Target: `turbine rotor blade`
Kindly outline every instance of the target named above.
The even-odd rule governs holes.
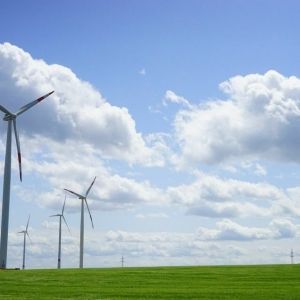
[[[85,197],[77,193],[67,189],[63,189],[66,191],[74,195],[75,195],[81,199],[82,198],[83,198]]]
[[[27,232],[30,219],[30,215],[29,215],[26,227],[26,230],[25,230],[27,234]]]
[[[16,119],[13,119],[13,123],[15,136],[17,148],[18,160],[19,169],[20,181],[22,181],[22,170],[21,157],[21,153],[19,137],[16,124]]]
[[[61,213],[63,216],[65,205],[66,199],[66,195],[65,197],[64,204],[63,203],[62,213]]]
[[[69,227],[64,216],[62,214],[62,217],[67,227],[70,234],[71,234],[70,228]]]
[[[85,196],[86,198],[89,193],[96,179],[96,176],[87,190]]]
[[[93,220],[91,214],[88,204],[86,198],[84,200],[86,204],[90,218],[92,226],[93,229],[94,227]]]
[[[48,216],[50,217],[55,217],[60,216],[60,214],[57,214],[53,215]]]
[[[6,114],[13,115],[11,112],[9,112],[6,108],[1,105],[0,106],[0,110]]]
[[[31,244],[32,244],[32,241],[27,231],[26,230],[26,235],[27,235]]]
[[[29,109],[33,106],[37,104],[43,100],[44,99],[51,95],[51,94],[55,92],[53,91],[45,95],[40,97],[33,101],[27,104],[20,108],[18,112],[17,111],[16,116],[18,116],[23,113]]]

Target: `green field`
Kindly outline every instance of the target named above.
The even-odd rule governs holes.
[[[300,265],[265,265],[263,266],[225,266],[203,267],[171,267],[137,268],[86,269],[38,270],[5,270],[0,271],[0,299],[123,299],[246,299],[253,300],[300,299]]]

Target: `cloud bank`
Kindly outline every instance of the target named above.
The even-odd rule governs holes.
[[[182,110],[177,113],[174,123],[175,134],[181,150],[177,162],[181,167],[197,165],[201,163],[213,164],[225,162],[249,159],[263,159],[276,161],[295,162],[299,163],[300,159],[298,153],[300,142],[300,80],[294,76],[286,77],[275,71],[271,70],[263,74],[252,74],[244,76],[236,76],[220,84],[220,89],[229,97],[224,100],[209,101],[202,105],[194,105],[188,109]]]
[[[54,89],[55,93],[42,104],[34,108],[36,112],[28,112],[20,117],[19,124],[23,133],[30,134],[39,134],[58,141],[75,140],[80,144],[86,143],[92,145],[105,157],[124,160],[130,163],[139,163],[145,165],[163,165],[163,160],[154,150],[147,146],[142,134],[137,132],[135,122],[125,107],[111,106],[91,84],[78,78],[69,68],[55,64],[49,65],[45,61],[33,58],[30,54],[19,48],[8,43],[0,44],[0,86],[3,105],[9,109],[14,111],[24,104]]]

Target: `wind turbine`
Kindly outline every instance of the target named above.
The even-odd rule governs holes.
[[[22,231],[21,231],[17,233],[22,233],[24,237],[23,242],[23,258],[22,269],[25,269],[25,259],[26,243],[26,237],[27,235],[30,240],[30,238],[28,232],[28,228],[30,219],[30,215],[29,215],[26,227],[26,229]]]
[[[59,217],[59,236],[58,253],[58,269],[62,268],[61,267],[61,229],[62,219],[63,219],[70,233],[70,231],[69,227],[64,216],[64,211],[66,199],[66,196],[65,198],[62,209],[61,214],[52,215],[49,217]]]
[[[7,133],[6,145],[5,164],[4,168],[3,189],[2,212],[1,231],[0,254],[0,268],[5,269],[7,264],[7,253],[8,233],[9,215],[10,193],[11,169],[11,151],[12,129],[13,124],[17,148],[18,156],[19,169],[20,179],[22,181],[21,155],[19,138],[17,130],[16,121],[17,117],[53,93],[53,91],[21,107],[16,113],[12,113],[0,104],[0,109],[5,115],[3,120],[8,122]]]
[[[80,256],[79,267],[82,268],[83,268],[83,258],[84,238],[84,203],[85,203],[89,214],[92,226],[94,229],[94,226],[92,218],[89,207],[87,201],[87,197],[96,179],[96,176],[87,190],[84,196],[77,193],[67,189],[63,189],[66,191],[78,197],[81,201],[81,216],[80,235]]]

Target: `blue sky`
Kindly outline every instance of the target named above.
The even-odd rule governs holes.
[[[24,183],[19,183],[14,165],[10,225],[10,249],[8,262],[12,266],[20,264],[22,237],[15,234],[26,221],[28,213],[32,214],[32,238],[28,258],[30,267],[53,267],[56,260],[56,223],[47,216],[60,209],[64,195],[62,188],[85,189],[94,176],[98,176],[91,198],[91,206],[96,224],[94,232],[87,222],[86,266],[117,266],[122,253],[129,265],[256,263],[287,262],[290,248],[298,255],[296,244],[299,234],[299,212],[300,180],[298,152],[300,97],[298,61],[299,55],[299,3],[294,1],[112,1],[61,1],[54,3],[43,1],[2,1],[0,13],[0,89],[3,106],[14,109],[54,88],[55,94],[19,120],[19,124],[24,163]],[[65,232],[63,265],[78,266],[79,203],[68,198],[67,217],[72,228],[72,237]],[[1,158],[4,154],[5,122],[0,125],[1,135]]]

